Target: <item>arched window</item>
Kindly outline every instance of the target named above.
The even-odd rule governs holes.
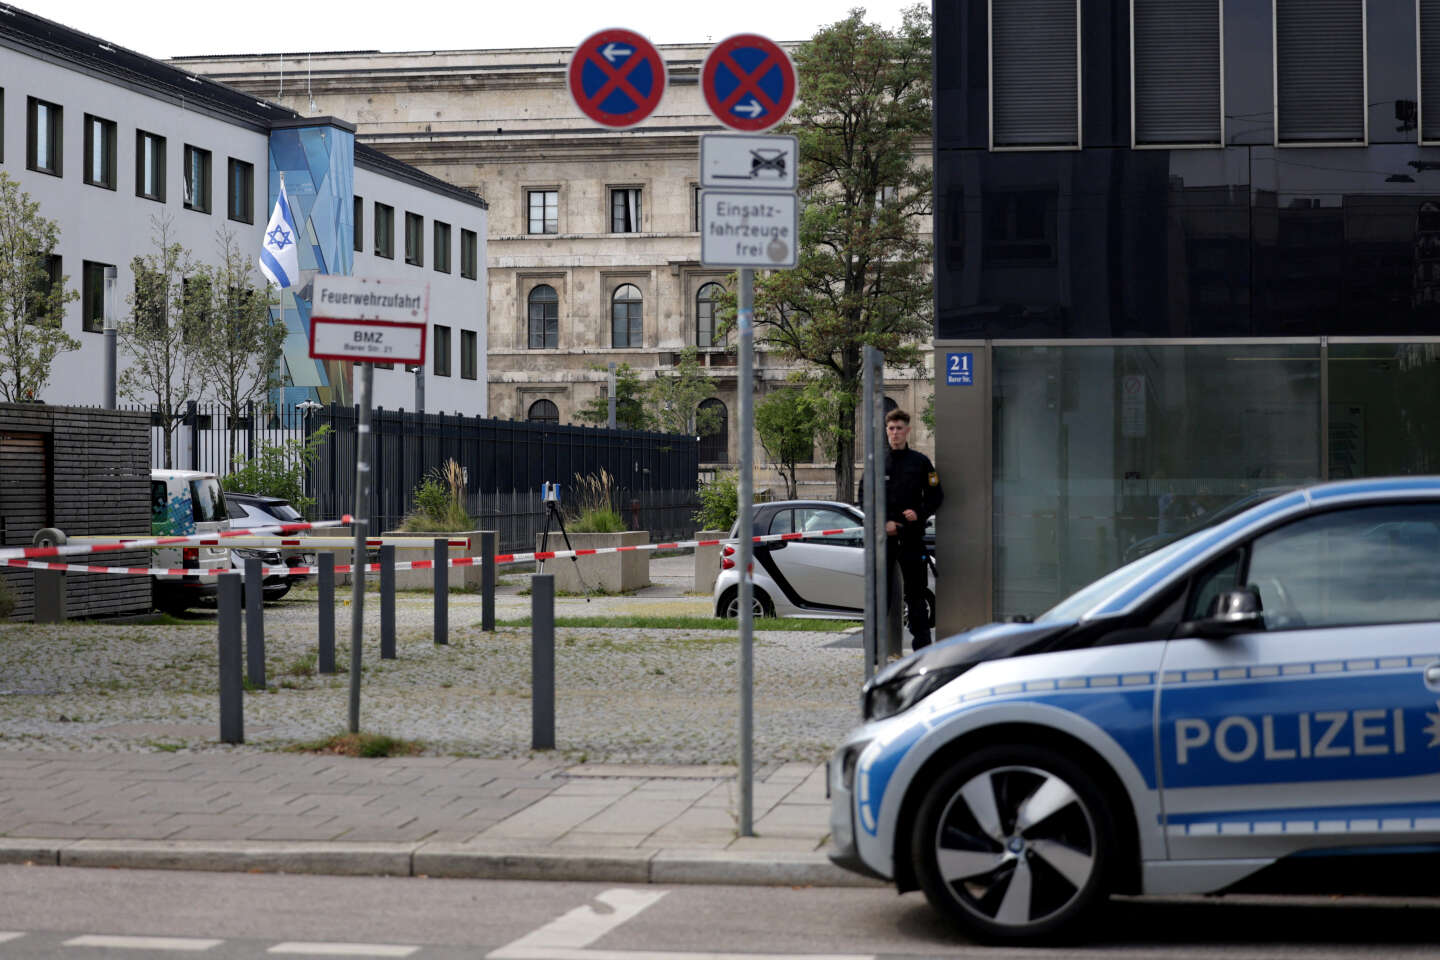
[[[884,399],[884,408],[883,413],[888,416],[890,412],[898,407],[898,403],[887,395]]]
[[[536,401],[530,406],[527,419],[532,422],[558,424],[559,420],[558,408],[555,403],[547,399],[541,399]]]
[[[716,311],[720,297],[724,289],[721,284],[712,282],[701,286],[697,293],[696,300],[697,347],[709,347],[717,344],[716,335]]]
[[[612,299],[612,346],[617,348],[626,347],[640,347],[642,343],[642,318],[643,304],[641,292],[634,284],[624,284],[616,289]]]
[[[531,349],[558,348],[558,297],[553,287],[545,284],[541,284],[532,289],[528,297],[528,342]]]
[[[715,423],[706,431],[700,434],[698,458],[701,463],[728,463],[728,413],[724,403],[713,397],[700,402],[698,409],[702,412],[712,410],[716,412]]]

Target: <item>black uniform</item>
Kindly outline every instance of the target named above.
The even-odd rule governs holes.
[[[899,566],[903,582],[903,595],[909,612],[908,625],[913,638],[914,650],[930,644],[930,611],[926,594],[927,576],[924,535],[927,520],[938,510],[943,499],[943,490],[931,461],[923,454],[908,447],[898,450],[887,448],[885,464],[886,475],[884,520],[896,522],[897,533],[887,538],[887,567]],[[914,510],[917,520],[907,520],[903,514],[906,509]],[[863,480],[860,491],[863,503]]]

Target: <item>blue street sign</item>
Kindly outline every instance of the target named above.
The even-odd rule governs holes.
[[[946,358],[946,385],[973,385],[973,353],[947,353]]]

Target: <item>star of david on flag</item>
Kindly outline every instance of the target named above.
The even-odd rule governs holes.
[[[271,283],[283,288],[294,285],[299,279],[298,249],[297,244],[298,233],[288,200],[283,177],[276,203],[265,232],[260,255],[260,267]]]

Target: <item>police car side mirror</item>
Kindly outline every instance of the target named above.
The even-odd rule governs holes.
[[[1251,588],[1225,592],[1217,596],[1212,602],[1205,618],[1187,624],[1186,635],[1210,639],[1218,639],[1241,633],[1261,631],[1265,629],[1262,604],[1258,592]]]

